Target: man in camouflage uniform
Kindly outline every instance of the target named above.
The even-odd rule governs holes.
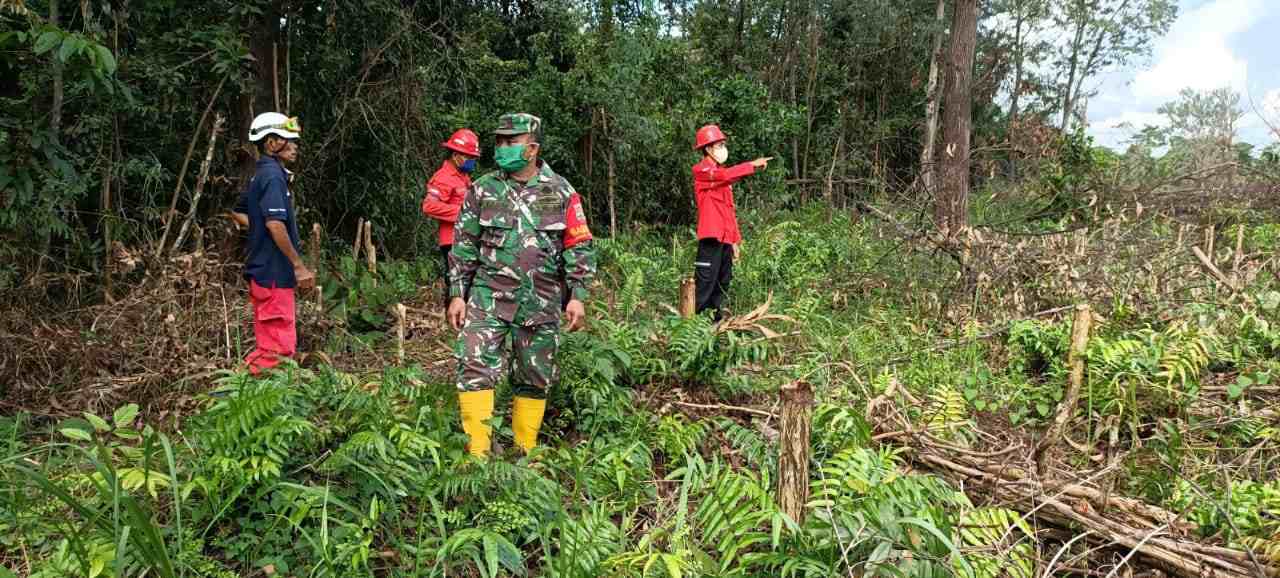
[[[525,113],[501,115],[496,132],[495,160],[500,170],[479,178],[468,191],[457,221],[451,256],[449,322],[461,331],[458,376],[459,399],[463,429],[470,436],[469,451],[476,456],[485,456],[490,446],[490,426],[485,423],[493,414],[494,388],[508,364],[513,394],[512,427],[516,443],[527,452],[535,445],[545,407],[546,392],[558,380],[556,357],[560,335],[560,315],[563,308],[569,331],[577,329],[585,316],[584,303],[595,270],[594,251],[579,196],[570,184],[540,159],[541,119]]]

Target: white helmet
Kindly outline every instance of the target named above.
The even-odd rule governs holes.
[[[289,117],[277,112],[266,112],[255,117],[251,124],[248,138],[252,142],[257,142],[269,134],[273,134],[286,139],[300,139],[301,128],[296,117]]]

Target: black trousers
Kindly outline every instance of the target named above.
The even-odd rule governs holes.
[[[442,258],[443,269],[442,270],[442,277],[444,282],[443,297],[443,301],[447,310],[450,300],[450,280],[449,276],[450,266],[450,261],[449,256],[453,245],[449,245],[442,245],[439,247]]]
[[[733,259],[733,251],[731,245],[712,238],[699,239],[695,267],[696,310],[699,314],[708,309],[714,309],[714,319],[718,321],[722,318],[722,304],[732,277]]]

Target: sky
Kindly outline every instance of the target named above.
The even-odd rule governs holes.
[[[1139,129],[1146,125],[1162,125],[1164,120],[1156,111],[1161,104],[1176,99],[1178,92],[1186,87],[1207,91],[1228,85],[1241,95],[1241,106],[1246,112],[1240,122],[1239,139],[1261,147],[1275,142],[1277,138],[1254,110],[1255,106],[1280,129],[1280,28],[1280,0],[1179,0],[1179,16],[1166,36],[1156,41],[1151,58],[1101,76],[1093,83],[1098,92],[1088,103],[1089,132],[1098,144],[1123,150],[1132,131],[1118,126],[1126,122]]]

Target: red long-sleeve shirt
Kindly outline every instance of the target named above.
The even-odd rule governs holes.
[[[748,161],[731,167],[721,167],[709,157],[705,158],[692,168],[695,197],[698,209],[697,238],[713,238],[725,243],[737,243],[742,240],[736,217],[736,208],[731,185],[745,177],[754,174],[756,168]]]
[[[440,246],[452,245],[454,236],[454,227],[467,191],[471,184],[470,177],[460,171],[450,160],[446,159],[441,166],[433,175],[426,185],[426,193],[422,206],[423,214],[439,221],[438,240]]]

